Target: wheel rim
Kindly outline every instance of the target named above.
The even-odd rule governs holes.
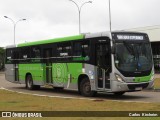
[[[31,88],[32,81],[31,81],[30,77],[27,77],[27,84],[28,88]]]
[[[86,82],[83,87],[83,90],[85,94],[89,94],[91,91],[91,87],[89,82]]]

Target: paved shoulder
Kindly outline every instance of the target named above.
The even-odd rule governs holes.
[[[99,99],[119,101],[130,102],[160,102],[160,93],[158,92],[147,91],[135,92],[128,92],[124,94],[125,95],[118,97],[120,96],[115,96],[112,94],[99,94],[95,97],[89,98],[84,97],[80,95],[79,95],[77,91],[61,90],[60,91],[54,90],[50,88],[51,89],[46,88],[42,88],[39,90],[35,91],[31,91],[26,89],[24,84],[19,84],[11,83],[5,80],[5,78],[4,74],[0,74],[0,88],[4,88],[10,90],[19,92],[23,93],[27,93],[42,96],[59,97],[64,98],[68,97],[70,98],[87,99]]]

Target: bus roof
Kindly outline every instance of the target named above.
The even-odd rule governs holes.
[[[89,33],[78,35],[66,37],[60,38],[51,39],[38,41],[30,42],[22,43],[17,45],[17,47],[31,46],[36,45],[46,44],[58,42],[70,41],[75,40],[80,40],[85,38],[89,38],[102,37],[106,37],[110,38],[111,36],[109,35],[111,35],[109,31],[104,32],[92,33]],[[124,31],[123,31],[114,31],[111,33],[134,33],[136,34],[141,32],[139,32]]]
[[[111,32],[98,32],[96,33],[86,33],[79,35],[72,36],[60,38],[51,39],[45,40],[36,41],[32,42],[21,43],[16,46],[19,47],[30,46],[35,45],[46,44],[50,43],[61,42],[67,41],[78,40],[86,38],[103,37],[102,36],[108,37],[111,35],[109,33]]]
[[[72,36],[60,38],[51,39],[38,41],[30,42],[22,43],[17,45],[17,47],[31,46],[34,45],[46,44],[58,42],[61,42],[73,40],[77,40],[84,39],[84,35],[83,34],[81,35]]]

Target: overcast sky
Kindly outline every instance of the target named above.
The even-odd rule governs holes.
[[[77,7],[73,3],[68,0],[0,0],[0,46],[4,46],[8,45],[13,44],[13,23],[8,19],[4,18],[5,15],[11,18],[15,21],[17,21],[24,18],[28,20],[22,21],[17,24],[16,29],[16,44],[19,43],[41,40],[67,36],[74,35],[78,34],[78,12]],[[160,7],[160,0],[111,0],[112,27],[113,30],[129,29],[132,28],[148,26],[156,25],[160,25],[160,13],[159,15]],[[86,4],[82,7],[81,16],[81,33],[89,33],[100,32],[109,30],[109,23],[108,4],[108,0],[91,0],[94,2],[91,4]],[[73,0],[80,5],[88,0]]]

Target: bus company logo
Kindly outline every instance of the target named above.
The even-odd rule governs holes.
[[[2,117],[12,117],[11,114],[12,116],[11,112],[2,112]]]
[[[140,82],[141,79],[139,78],[137,78],[133,80],[136,82]]]
[[[57,76],[60,77],[61,77],[61,68],[57,68]]]
[[[137,82],[140,82],[140,78],[139,79],[138,77]]]

